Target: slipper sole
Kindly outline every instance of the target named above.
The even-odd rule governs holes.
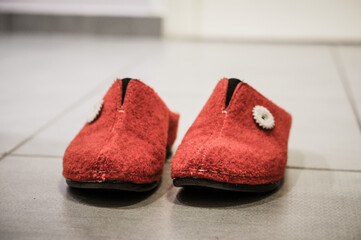
[[[92,189],[97,189],[118,190],[128,191],[139,192],[143,192],[150,191],[157,187],[159,185],[160,181],[160,180],[151,183],[141,184],[137,184],[129,182],[113,181],[98,182],[94,181],[81,182],[68,179],[66,179],[66,183],[71,187],[73,188]]]
[[[195,178],[189,177],[185,177],[187,178],[177,178],[173,179],[173,185],[177,187],[194,187],[207,188],[223,190],[243,192],[252,192],[257,193],[268,192],[274,190],[279,187],[282,181],[282,179],[276,182],[267,184],[256,185],[238,184],[219,182],[206,179]]]

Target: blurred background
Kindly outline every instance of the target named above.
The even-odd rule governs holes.
[[[247,0],[107,0],[0,0],[1,21],[0,28],[4,32],[23,31],[52,32],[86,33],[165,37],[201,40],[293,42],[306,43],[360,43],[361,37],[361,3],[357,0],[316,0],[295,1],[277,0],[268,1],[264,0],[255,1]]]
[[[145,239],[239,239],[240,235],[248,239],[272,238],[277,239],[361,239],[361,0],[355,0],[83,0],[0,0],[0,239],[7,239]],[[181,114],[178,137],[173,148],[174,152],[221,77],[239,78],[291,113],[293,121],[289,143],[289,154],[284,183],[281,189],[268,195],[256,195],[186,191],[173,187],[169,169],[170,159],[165,163],[162,185],[153,192],[143,195],[124,193],[89,193],[73,191],[67,187],[62,176],[62,156],[67,146],[84,124],[95,103],[99,101],[115,78],[138,78],[156,90],[169,108]]]

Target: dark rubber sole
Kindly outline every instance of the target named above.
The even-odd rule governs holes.
[[[128,191],[139,192],[143,192],[150,191],[154,189],[159,185],[160,181],[160,180],[151,183],[141,184],[137,184],[129,182],[113,181],[98,182],[94,181],[88,181],[84,182],[74,181],[70,179],[66,179],[66,183],[71,187],[73,188],[90,189],[97,189],[118,190]],[[168,148],[166,148],[166,161],[172,154],[172,150]]]
[[[223,190],[243,192],[250,192],[259,193],[272,191],[276,189],[281,185],[282,179],[276,182],[267,184],[256,185],[236,184],[219,182],[206,179],[188,177],[186,178],[177,178],[173,180],[173,185],[177,187],[190,187],[197,188],[195,187],[203,188],[207,188]]]
[[[91,189],[100,189],[115,190],[119,190],[137,192],[143,192],[150,191],[157,187],[159,185],[160,181],[161,180],[150,183],[142,184],[137,184],[129,182],[112,181],[98,182],[84,182],[74,181],[66,178],[66,182],[70,187],[74,188]]]

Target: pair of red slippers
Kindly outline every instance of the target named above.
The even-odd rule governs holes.
[[[209,99],[183,139],[174,156],[171,165],[171,176],[176,187],[200,187],[249,192],[263,192],[270,191],[278,187],[283,177],[287,159],[288,138],[291,125],[291,115],[263,96],[249,85],[237,79],[221,79]],[[67,148],[63,161],[63,174],[69,186],[78,188],[103,189],[115,189],[133,191],[148,191],[156,187],[160,182],[167,153],[176,139],[179,118],[179,114],[171,112],[154,90],[139,80],[126,78],[116,80],[101,101],[95,108],[92,116]]]

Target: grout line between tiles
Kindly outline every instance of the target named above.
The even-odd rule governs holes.
[[[314,171],[324,171],[341,172],[360,172],[361,174],[361,170],[349,169],[340,169],[324,168],[310,167],[306,167],[290,166],[285,167],[288,169],[309,170]]]
[[[90,97],[94,94],[99,91],[99,89],[106,85],[109,81],[107,77],[106,80],[101,81],[97,86],[92,89],[67,107],[45,123],[45,124],[36,130],[31,134],[13,147],[9,150],[5,152],[1,155],[0,160],[11,154],[19,148],[35,137],[37,135],[43,131],[56,122],[63,118],[66,114],[70,112],[84,102]],[[139,62],[139,60],[144,59],[142,56],[138,56],[124,67],[124,69],[128,69],[132,66]],[[112,77],[115,78],[114,74]]]
[[[7,156],[12,157],[29,157],[46,158],[61,158],[62,160],[63,156],[58,155],[54,155],[38,154],[26,154],[16,153],[12,153]]]
[[[193,37],[185,36],[187,37],[174,36],[170,35],[165,37],[166,40],[173,41],[193,42],[202,43],[214,43],[219,44],[217,43],[226,44],[250,44],[254,45],[258,44],[263,45],[288,45],[321,46],[341,46],[339,45],[346,46],[361,46],[361,41],[357,40],[353,41],[339,39],[339,40],[332,41],[324,39],[301,39],[297,40],[293,39],[288,39],[266,38],[249,38],[251,37],[240,39],[230,39],[219,37],[221,38],[211,38]]]
[[[352,109],[354,116],[356,119],[358,126],[360,133],[361,131],[361,119],[359,118],[360,114],[358,112],[354,98],[350,85],[348,76],[345,69],[339,53],[336,47],[329,47],[331,56],[334,62],[338,74],[344,89],[347,97]]]

